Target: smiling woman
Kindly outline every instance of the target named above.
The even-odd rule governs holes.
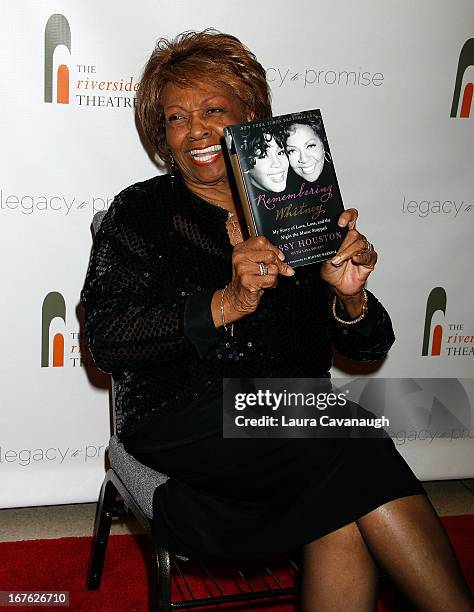
[[[320,123],[314,122],[308,123],[294,123],[287,128],[285,144],[290,166],[297,175],[309,182],[315,182],[320,176],[324,167],[325,157],[325,148],[323,142],[323,136]]]
[[[172,41],[160,40],[145,69],[138,95],[137,110],[146,134],[172,172],[128,187],[114,199],[97,233],[82,296],[88,342],[97,366],[114,375],[117,413],[121,415],[120,440],[140,462],[171,476],[154,494],[154,534],[159,546],[195,559],[260,558],[304,547],[303,610],[369,610],[374,602],[377,574],[373,554],[423,610],[471,610],[467,592],[443,531],[423,493],[423,489],[388,437],[370,440],[334,439],[224,439],[222,431],[222,378],[328,378],[332,360],[332,345],[352,359],[369,360],[384,358],[394,339],[389,315],[375,297],[363,288],[377,261],[376,252],[355,227],[358,213],[352,208],[340,215],[339,226],[350,226],[337,257],[332,262],[299,268],[297,281],[282,252],[264,237],[246,237],[220,145],[225,125],[272,115],[264,68],[236,37],[212,31],[184,33]],[[264,135],[252,153],[253,178],[262,188],[276,191],[286,179],[288,161],[276,135]]]
[[[271,133],[265,133],[259,128],[252,128],[248,132],[245,142],[244,161],[247,167],[245,171],[249,174],[252,184],[263,191],[281,192],[285,190],[286,186],[289,163],[284,149],[282,136],[279,132]]]
[[[173,83],[168,83],[163,90],[162,100],[166,129],[166,138],[170,154],[179,168],[186,184],[192,191],[199,192],[202,185],[216,185],[227,181],[226,165],[221,148],[224,127],[231,124],[238,123],[246,119],[244,108],[238,99],[226,90],[204,82],[189,88],[178,87]]]

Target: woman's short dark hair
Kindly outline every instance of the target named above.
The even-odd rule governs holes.
[[[164,114],[162,100],[163,90],[168,82],[181,87],[188,87],[195,83],[216,83],[228,90],[239,99],[246,114],[256,119],[271,116],[270,92],[266,79],[265,71],[252,52],[234,36],[211,29],[207,29],[201,32],[185,32],[170,40],[161,37],[144,69],[137,97],[137,113],[146,136],[155,147],[163,160],[170,162],[169,150],[166,141]]]
[[[284,149],[284,142],[285,138],[283,130],[279,127],[275,127],[271,131],[260,128],[250,128],[246,134],[240,149],[243,154],[243,159],[244,171],[248,171],[254,168],[256,163],[256,158],[265,158],[266,152],[270,145],[270,143],[273,138],[280,148]]]
[[[292,135],[293,131],[293,126],[298,125],[305,125],[311,127],[315,133],[320,139],[324,146],[327,142],[326,139],[321,118],[317,117],[310,117],[300,120],[298,119],[294,121],[287,126],[284,131],[284,136],[285,142],[288,137]]]

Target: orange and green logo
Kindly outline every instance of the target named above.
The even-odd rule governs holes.
[[[441,353],[441,349],[443,334],[443,326],[437,323],[432,330],[432,320],[435,313],[440,311],[446,316],[447,295],[443,287],[435,287],[430,293],[427,300],[425,316],[425,321],[423,338],[422,353],[423,357],[429,355],[438,357]],[[431,344],[431,353],[429,351]]]
[[[60,333],[55,333],[51,341],[51,323],[56,318],[61,318],[65,325],[66,317],[66,307],[64,297],[58,292],[49,292],[43,300],[42,309],[41,353],[41,367],[64,367],[64,353],[65,341],[64,334]],[[50,352],[52,353],[50,360]],[[52,351],[49,350],[52,346]]]
[[[463,84],[463,78],[466,71],[469,67],[474,66],[474,37],[466,41],[463,46],[459,57],[450,116],[457,117],[461,95],[461,91]],[[459,118],[468,118],[470,115],[472,103],[474,87],[472,81],[464,84],[459,114]]]
[[[64,15],[60,14],[53,14],[49,18],[46,24],[44,38],[44,101],[48,103],[53,103],[53,58],[56,48],[60,45],[65,45],[71,54],[71,31],[68,21]],[[65,64],[60,64],[57,69],[56,80],[56,102],[60,104],[69,104],[69,67]]]

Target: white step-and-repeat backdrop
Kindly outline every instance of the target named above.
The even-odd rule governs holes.
[[[380,252],[380,262],[370,286],[391,312],[398,340],[387,362],[371,376],[390,378],[472,378],[474,347],[473,221],[474,217],[474,110],[471,106],[474,76],[474,6],[470,0],[458,0],[455,4],[439,0],[391,0],[381,3],[351,0],[232,2],[177,0],[115,0],[71,2],[67,0],[3,0],[0,10],[1,169],[0,173],[1,319],[0,507],[95,501],[104,471],[104,455],[109,435],[108,378],[95,370],[83,345],[78,304],[91,244],[90,224],[94,212],[108,208],[113,196],[126,186],[160,171],[141,143],[133,112],[141,72],[158,36],[172,36],[184,30],[211,27],[237,35],[258,55],[271,83],[276,114],[311,108],[322,108],[345,204],[360,209],[360,226]],[[438,439],[401,438],[396,442],[421,479],[474,476],[474,441],[472,435]],[[415,400],[430,404],[434,397],[423,389]],[[450,395],[447,391],[441,402],[449,406]]]

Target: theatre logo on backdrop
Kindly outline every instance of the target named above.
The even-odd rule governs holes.
[[[460,52],[456,74],[453,95],[450,117],[469,118],[471,113],[474,88],[474,84],[469,81],[464,83],[464,77],[467,70],[474,66],[474,37],[465,42]]]
[[[59,46],[63,44],[71,55],[71,32],[69,23],[65,16],[61,14],[55,14],[50,16],[45,27],[44,42],[44,102],[53,103],[53,59],[55,50]],[[69,93],[70,71],[69,65],[65,63],[61,63],[57,66],[56,77],[56,97],[55,101],[60,104],[69,104]]]
[[[80,332],[76,329],[72,332],[67,325],[67,313],[68,309],[63,295],[56,291],[47,293],[43,301],[41,311],[41,368],[56,368],[94,366],[94,364],[87,347],[81,340]]]
[[[134,109],[136,101],[136,94],[139,84],[134,75],[119,77],[104,73],[96,62],[77,57],[72,50],[72,35],[70,23],[65,15],[57,13],[50,16],[47,21],[44,32],[44,103],[68,104],[84,107],[93,107],[109,109],[116,108],[125,108]]]
[[[465,219],[466,215],[474,210],[474,202],[472,196],[468,199],[452,199],[447,193],[443,199],[439,194],[433,198],[433,194],[425,194],[426,197],[419,197],[413,198],[408,195],[404,194],[401,204],[401,213],[413,218],[428,219],[436,218],[451,219]],[[474,73],[474,37],[464,43],[459,56],[453,92],[450,118],[469,118],[472,111],[474,85],[468,77]]]
[[[468,333],[465,329],[465,324],[461,322],[448,321],[446,318],[447,312],[447,295],[446,290],[442,287],[435,287],[431,291],[427,299],[425,313],[425,317],[422,346],[422,356],[437,357],[443,356],[452,357],[474,357],[474,335]]]

